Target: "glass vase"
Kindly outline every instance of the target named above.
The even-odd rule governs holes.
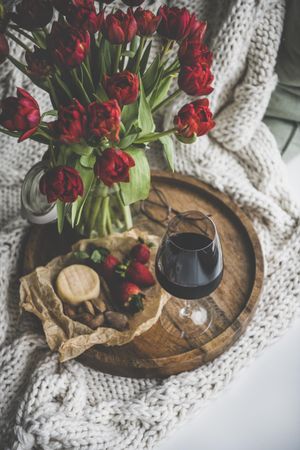
[[[117,232],[121,232],[132,228],[132,218],[130,208],[130,206],[124,205],[122,201],[119,187],[116,185],[110,188],[106,186],[97,179],[93,184],[83,206],[79,222],[74,227],[79,234],[85,237],[91,238],[102,237]]]

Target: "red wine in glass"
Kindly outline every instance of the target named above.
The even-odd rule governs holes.
[[[157,252],[156,263],[156,276],[162,287],[175,298],[184,300],[175,304],[173,298],[167,303],[164,313],[161,318],[162,325],[170,332],[170,322],[176,323],[173,334],[190,335],[196,333],[201,335],[209,326],[212,319],[212,313],[208,301],[200,300],[212,294],[221,282],[223,274],[223,261],[221,245],[215,225],[211,218],[197,211],[189,211],[174,217],[170,222],[166,233]]]

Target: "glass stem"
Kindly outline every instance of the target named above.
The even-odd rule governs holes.
[[[180,310],[180,314],[181,316],[186,318],[191,317],[192,313],[192,306],[190,301],[186,300],[184,300],[182,309]]]

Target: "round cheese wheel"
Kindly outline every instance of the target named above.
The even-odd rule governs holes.
[[[59,274],[56,281],[56,286],[57,292],[61,300],[71,304],[76,305],[88,300],[98,297],[100,293],[100,280],[98,274],[92,269],[84,265],[74,264],[63,269]]]

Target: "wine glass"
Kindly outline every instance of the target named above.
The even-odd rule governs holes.
[[[178,214],[170,220],[167,230],[162,240],[156,256],[156,276],[158,281],[165,290],[173,296],[166,305],[161,316],[161,324],[168,332],[178,337],[188,337],[194,335],[200,335],[208,329],[213,319],[213,311],[209,303],[209,296],[220,284],[223,274],[223,261],[221,245],[215,224],[210,217],[198,211],[188,211]]]

